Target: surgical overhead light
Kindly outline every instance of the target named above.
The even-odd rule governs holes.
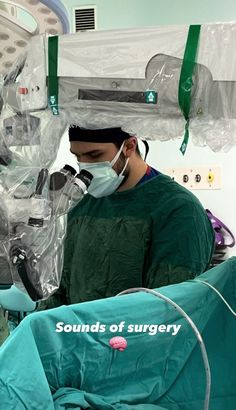
[[[69,21],[65,7],[59,0],[17,0],[13,1],[9,0],[0,1],[0,40],[1,44],[0,57],[0,76],[6,74],[12,66],[13,64],[26,48],[33,35],[47,33],[53,35],[59,35],[69,32]]]

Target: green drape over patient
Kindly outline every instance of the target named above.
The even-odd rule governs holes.
[[[192,328],[174,307],[157,297],[143,292],[72,305],[30,314],[24,319],[0,349],[0,408],[4,410],[155,410],[203,410],[206,385],[206,377],[199,342]],[[235,317],[216,292],[208,286],[198,281],[199,279],[208,283],[219,291],[232,309],[236,311],[236,258],[232,258],[203,274],[196,279],[159,289],[160,293],[178,304],[189,316],[200,332],[206,348],[211,373],[210,410],[235,410],[236,396],[236,380],[235,376],[236,360],[235,350],[236,328]],[[177,335],[159,330],[154,336],[144,332],[128,332],[129,324],[146,325],[182,325]],[[55,332],[58,323],[80,326],[90,325],[90,331]],[[121,352],[111,348],[110,339],[118,335],[124,337],[127,342],[127,348]],[[118,325],[124,321],[123,331],[111,331],[111,326]],[[105,326],[105,332],[91,330],[96,323]]]

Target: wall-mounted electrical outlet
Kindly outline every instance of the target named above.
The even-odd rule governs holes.
[[[220,167],[216,167],[202,167],[180,168],[168,168],[164,170],[164,173],[169,176],[177,182],[182,185],[191,190],[197,190],[208,189],[212,190],[217,189],[221,189],[221,176]]]

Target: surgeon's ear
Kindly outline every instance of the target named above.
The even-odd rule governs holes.
[[[136,150],[137,142],[137,138],[135,137],[129,137],[131,138],[127,139],[124,145],[124,154],[127,158],[131,156]]]

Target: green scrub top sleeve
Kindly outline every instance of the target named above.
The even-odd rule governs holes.
[[[166,204],[161,218],[154,214],[152,216],[152,241],[147,264],[148,264],[145,287],[154,288],[169,285],[192,279],[207,270],[211,261],[214,249],[214,233],[210,222],[204,210],[199,201],[188,201],[179,203],[173,200]]]

